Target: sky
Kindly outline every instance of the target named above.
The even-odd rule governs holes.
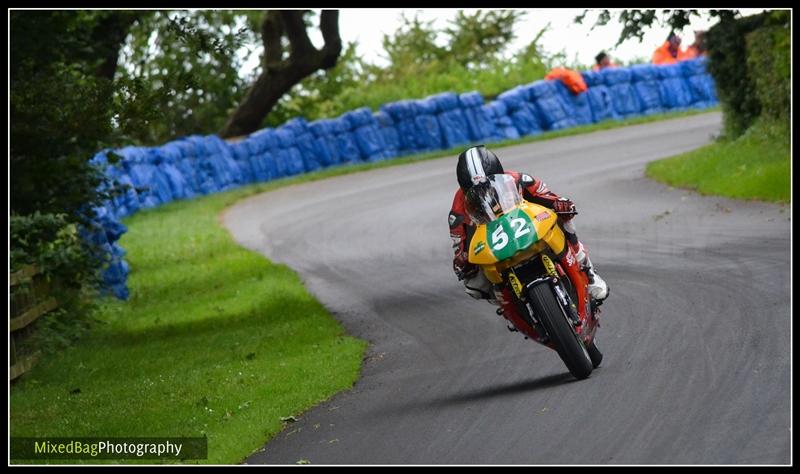
[[[656,25],[647,31],[641,44],[637,39],[628,40],[618,47],[614,47],[623,26],[616,21],[616,15],[612,14],[613,20],[607,25],[590,30],[600,10],[590,10],[582,24],[575,24],[573,19],[583,13],[584,9],[526,9],[527,14],[518,23],[515,30],[517,37],[508,49],[509,54],[515,52],[529,43],[541,29],[550,24],[550,29],[541,39],[540,44],[546,53],[565,52],[568,62],[589,65],[594,63],[594,55],[603,50],[621,62],[627,62],[639,58],[650,58],[654,50],[665,41],[669,28]],[[344,42],[358,41],[357,51],[369,62],[385,66],[386,60],[382,58],[382,38],[384,34],[393,34],[402,24],[401,13],[405,12],[407,18],[412,18],[418,11],[420,20],[425,21],[433,20],[436,27],[440,28],[447,25],[447,21],[455,16],[457,9],[342,9],[340,13],[340,34]],[[695,30],[707,29],[715,23],[705,18],[695,19],[682,33],[684,48],[693,42]],[[315,45],[321,46],[322,39],[317,28],[310,31],[310,36]],[[740,9],[743,15],[759,13],[762,9]],[[477,9],[462,9],[467,13],[474,13]]]

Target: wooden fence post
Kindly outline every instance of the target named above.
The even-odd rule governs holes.
[[[40,270],[34,265],[28,265],[16,272],[10,274],[10,281],[11,311],[9,315],[10,349],[10,370],[9,379],[13,380],[32,368],[42,353],[38,350],[30,354],[22,356],[17,353],[18,343],[26,337],[28,332],[26,328],[40,317],[58,307],[57,299],[49,295],[49,285],[42,278],[38,278],[41,274]],[[22,288],[14,293],[11,288]]]

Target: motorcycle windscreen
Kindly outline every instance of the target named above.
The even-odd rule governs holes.
[[[496,220],[504,214],[514,209],[523,201],[517,184],[512,176],[504,174],[495,174],[488,177],[484,182],[475,185],[465,194],[466,209],[472,221],[478,224],[485,224]]]

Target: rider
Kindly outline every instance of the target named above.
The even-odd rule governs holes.
[[[477,299],[486,299],[493,303],[498,304],[492,285],[476,265],[468,262],[469,242],[475,229],[466,210],[465,193],[473,186],[485,182],[489,175],[505,173],[513,177],[523,191],[522,195],[525,200],[551,209],[558,214],[558,222],[566,234],[567,242],[582,268],[586,270],[589,280],[589,291],[594,300],[601,301],[608,297],[609,290],[607,284],[596,272],[582,243],[578,240],[572,218],[575,213],[575,207],[572,201],[566,198],[560,197],[549,190],[544,182],[529,175],[513,171],[505,171],[496,155],[482,144],[468,149],[459,155],[456,173],[460,188],[456,191],[449,219],[450,234],[453,241],[454,255],[453,268],[459,279],[464,281],[466,293]]]

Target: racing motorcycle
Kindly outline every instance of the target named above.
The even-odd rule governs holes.
[[[565,233],[557,223],[558,215],[552,210],[524,200],[514,178],[505,174],[490,175],[485,182],[475,186],[466,194],[467,212],[477,226],[470,241],[468,261],[477,265],[502,296],[500,314],[512,324],[509,328],[556,351],[572,375],[578,379],[586,379],[601,362],[603,356],[596,346],[595,336],[599,323],[599,303],[592,299],[588,290],[588,276],[582,269],[566,241]]]

